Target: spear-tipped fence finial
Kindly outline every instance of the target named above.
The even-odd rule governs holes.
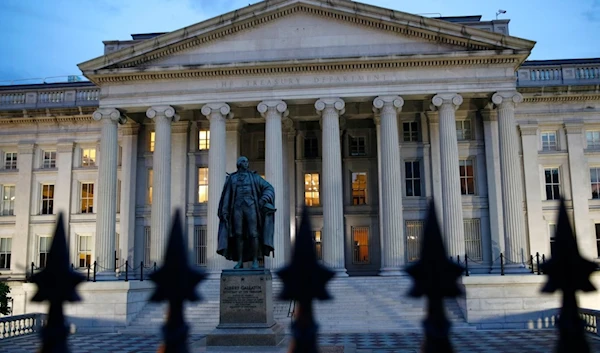
[[[581,257],[578,249],[576,240],[566,210],[564,199],[561,197],[558,220],[555,233],[555,249],[550,260],[541,265],[544,274],[546,274],[548,279],[541,291],[545,293],[553,293],[558,290],[562,291],[563,299],[558,320],[559,339],[555,351],[559,353],[575,352],[582,353],[589,353],[590,349],[585,336],[584,321],[580,318],[576,295],[576,291],[580,290],[586,292],[597,290],[590,281],[589,277],[597,268],[596,264]]]
[[[188,353],[187,341],[189,329],[184,319],[183,305],[184,301],[196,301],[202,298],[197,294],[195,288],[206,276],[204,272],[194,268],[189,264],[187,250],[185,246],[181,222],[180,211],[177,210],[173,218],[172,229],[168,242],[165,257],[162,266],[152,273],[149,277],[156,285],[155,291],[149,300],[153,302],[168,301],[169,305],[167,321],[163,327],[164,344],[161,348],[161,352],[168,353]]]
[[[32,275],[30,281],[36,284],[39,289],[31,300],[38,302],[45,301],[49,301],[49,310],[47,324],[41,329],[42,347],[39,353],[70,353],[67,343],[68,329],[66,324],[63,309],[63,303],[80,301],[81,299],[76,291],[76,286],[85,280],[84,276],[73,271],[69,263],[69,254],[66,239],[62,213],[58,214],[55,232],[44,269],[42,271]]]
[[[278,271],[277,275],[282,279],[284,286],[279,298],[283,300],[295,300],[297,304],[295,310],[295,319],[291,325],[293,337],[291,344],[291,353],[318,353],[317,338],[318,326],[314,320],[312,303],[313,299],[326,300],[332,299],[325,286],[334,276],[334,272],[318,263],[312,235],[310,221],[306,207],[304,207],[300,228],[295,240],[294,249],[291,262],[285,267]]]
[[[406,272],[414,279],[414,285],[408,294],[412,297],[426,296],[428,300],[428,312],[427,317],[424,321],[425,339],[422,353],[452,353],[453,349],[448,335],[451,325],[446,316],[443,301],[444,297],[455,297],[463,294],[457,283],[457,279],[463,274],[464,268],[455,262],[450,260],[446,252],[439,227],[435,210],[435,204],[431,202],[422,241],[420,259],[414,264],[407,267]]]

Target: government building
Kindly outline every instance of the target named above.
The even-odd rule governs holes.
[[[276,0],[260,2],[169,33],[134,34],[131,40],[105,40],[103,55],[77,65],[87,80],[57,83],[0,85],[0,272],[3,278],[22,280],[31,269],[44,268],[58,213],[63,213],[73,266],[84,271],[95,262],[99,273],[113,273],[129,266],[161,264],[174,211],[180,208],[192,262],[214,275],[235,265],[216,254],[219,199],[227,174],[235,171],[238,156],[248,156],[251,168],[271,183],[276,191],[275,256],[264,260],[267,268],[277,269],[288,261],[303,207],[308,205],[318,257],[340,276],[400,276],[405,266],[418,258],[428,204],[434,200],[449,256],[468,260],[472,273],[491,274],[500,267],[500,255],[507,272],[527,272],[536,253],[550,257],[560,197],[564,195],[582,256],[598,259],[600,237],[600,59],[527,61],[536,42],[509,33],[509,19],[485,21],[479,16],[429,18],[345,0]]]

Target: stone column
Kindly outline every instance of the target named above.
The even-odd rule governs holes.
[[[595,232],[591,232],[591,220],[589,214],[590,184],[589,168],[587,165],[584,153],[583,136],[583,123],[565,123],[565,129],[567,136],[567,143],[569,162],[569,173],[571,180],[571,189],[573,210],[574,228],[578,245],[582,255],[589,259],[596,259],[598,256],[596,242]]]
[[[120,230],[120,247],[125,251],[124,254],[132,267],[134,264],[135,238],[135,225],[136,221],[135,217],[136,201],[136,181],[138,157],[137,150],[139,124],[128,124],[122,127],[122,154],[121,177],[121,187]]]
[[[441,178],[441,186],[443,209],[443,229],[448,255],[455,259],[459,256],[464,259],[465,253],[464,230],[459,170],[459,159],[456,129],[455,110],[462,104],[463,100],[462,96],[455,94],[438,94],[432,98],[433,105],[438,108],[439,116],[440,150]]]
[[[180,209],[181,221],[185,225],[186,213],[186,188],[182,186],[187,185],[187,171],[186,167],[189,125],[189,121],[181,121],[172,124],[171,163],[171,182],[170,184],[171,200],[170,214],[173,215],[176,209]],[[171,216],[168,221],[171,222]]]
[[[207,269],[215,274],[221,270],[221,262],[216,253],[219,222],[218,215],[218,207],[222,191],[226,177],[226,119],[234,117],[230,112],[230,106],[225,103],[210,103],[203,106],[201,110],[202,114],[206,116],[210,123],[209,173],[207,221]]]
[[[483,118],[484,134],[486,166],[489,211],[490,221],[492,261],[499,257],[500,253],[504,253],[505,248],[504,243],[504,232],[500,170],[499,144],[498,137],[498,123],[496,111],[492,110],[490,106],[480,112]]]
[[[405,260],[404,251],[405,247],[403,227],[402,190],[401,177],[401,159],[399,145],[397,115],[401,110],[405,100],[398,96],[380,96],[374,100],[373,105],[379,112],[381,124],[380,130],[381,170],[381,209],[383,232],[382,255],[382,266],[380,276],[401,275]]]
[[[440,141],[440,137],[439,114],[437,110],[433,110],[426,112],[426,114],[429,125],[430,143],[432,185],[433,195],[433,199],[435,203],[438,220],[441,228],[443,228],[443,211],[442,188],[441,174]]]
[[[338,272],[337,276],[347,276],[345,267],[344,248],[345,239],[344,235],[343,188],[340,130],[340,117],[345,111],[345,102],[339,98],[323,98],[316,101],[315,106],[317,113],[321,116],[322,138],[322,178],[320,188],[320,193],[322,197],[323,213],[323,260],[331,269]]]
[[[492,101],[497,107],[498,113],[500,161],[502,190],[505,239],[505,256],[508,264],[523,264],[525,260],[526,243],[523,201],[523,189],[519,155],[518,154],[518,144],[517,131],[514,114],[515,105],[523,100],[522,94],[514,92],[497,92],[492,97]]]
[[[284,101],[278,100],[264,101],[258,104],[257,109],[266,120],[265,133],[265,175],[268,182],[274,187],[275,193],[275,206],[276,210],[274,223],[274,240],[275,254],[271,261],[271,269],[277,269],[285,266],[284,235],[284,223],[285,213],[284,206],[285,198],[283,172],[283,152],[282,129],[282,118],[288,116],[287,105]]]
[[[228,173],[233,172],[237,170],[237,160],[240,156],[240,147],[241,141],[240,141],[242,126],[242,121],[238,119],[233,119],[226,122],[226,155],[227,153],[226,160],[227,158],[226,169]]]
[[[11,277],[18,278],[25,278],[25,274],[30,271],[32,261],[39,265],[35,257],[35,245],[35,238],[30,238],[29,230],[30,216],[33,210],[31,210],[33,170],[33,163],[35,147],[34,143],[27,143],[21,142],[18,146],[18,178],[15,189],[16,189],[15,207],[14,211],[15,217],[15,233],[12,241],[11,258]]]
[[[171,217],[171,122],[179,120],[179,116],[175,112],[174,108],[167,105],[150,107],[146,112],[146,116],[155,121],[155,146],[153,154],[153,190],[151,210],[151,261],[158,264],[162,262],[165,249],[170,229]]]
[[[376,126],[377,152],[377,158],[378,188],[378,216],[379,238],[381,248],[384,244],[383,220],[382,193],[382,187],[381,152],[381,120],[379,110],[373,107],[374,115],[374,122]],[[380,262],[380,268],[383,268],[384,264],[383,256]],[[381,253],[384,253],[383,248]]]
[[[291,259],[292,244],[291,240],[295,237],[296,222],[295,215],[296,184],[295,159],[294,151],[296,131],[292,120],[288,118],[283,120],[283,125],[284,131],[283,135],[284,141],[284,183],[287,183],[286,192],[285,220],[284,227],[285,231],[284,244],[284,250],[286,259]]]
[[[98,272],[105,272],[107,273],[115,271],[115,265],[116,211],[117,174],[118,156],[118,132],[117,128],[118,124],[124,124],[126,120],[117,109],[111,108],[100,108],[93,113],[93,119],[102,122],[100,141],[100,154],[98,170],[97,197],[96,220],[95,256],[98,267]]]
[[[538,128],[537,124],[520,124],[523,159],[523,164],[528,167],[523,169],[524,171],[526,211],[529,234],[530,251],[534,256],[538,251],[540,255],[545,254],[547,258],[550,256],[550,246],[547,226],[544,219],[542,207],[542,200],[546,198],[542,194],[541,180],[543,173],[539,164],[538,157],[539,135],[537,134]]]

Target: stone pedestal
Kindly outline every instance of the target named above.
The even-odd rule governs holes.
[[[242,269],[240,270],[222,270],[220,286],[220,318],[218,327],[208,335],[206,341],[207,346],[276,346],[284,339],[284,328],[276,323],[273,317],[272,278],[270,270],[266,269],[251,270]]]

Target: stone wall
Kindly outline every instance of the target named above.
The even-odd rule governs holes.
[[[522,328],[535,329],[550,328],[554,326],[557,312],[561,305],[561,293],[547,294],[539,292],[547,280],[547,276],[530,274],[501,276],[496,275],[472,275],[461,279],[462,285],[465,291],[465,296],[457,299],[460,308],[467,322],[482,329],[507,328]],[[579,307],[589,309],[600,310],[600,297],[596,291],[591,293],[578,293]],[[600,289],[600,273],[594,273],[591,279],[596,288]]]
[[[65,305],[65,313],[72,330],[83,332],[113,332],[128,325],[142,310],[146,304],[154,288],[152,281],[107,281],[103,282],[85,282],[76,288],[83,301],[75,303],[69,303]],[[11,285],[11,296],[14,300],[14,315],[40,312],[45,314],[48,310],[47,303],[35,303],[30,301],[37,291],[36,285],[29,283]]]

